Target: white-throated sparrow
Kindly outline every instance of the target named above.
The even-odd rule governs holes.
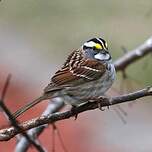
[[[29,109],[43,100],[49,99],[57,97],[61,97],[64,101],[64,102],[72,105],[73,106],[77,106],[88,101],[84,100],[87,98],[92,98],[102,96],[111,86],[114,80],[115,76],[115,70],[110,53],[108,51],[107,43],[104,39],[100,38],[92,38],[84,43],[79,49],[73,51],[68,57],[66,61],[60,70],[56,72],[54,76],[51,79],[51,81],[45,89],[41,97],[31,102],[22,108],[18,110],[14,113],[14,117],[16,118],[17,117],[24,112]]]

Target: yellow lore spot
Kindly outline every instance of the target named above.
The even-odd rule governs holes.
[[[95,43],[97,44],[95,45],[96,49],[102,49],[102,47],[99,43]]]

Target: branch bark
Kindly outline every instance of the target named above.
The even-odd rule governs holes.
[[[50,114],[60,110],[64,105],[63,99],[62,101],[60,98],[56,98],[54,99],[53,99],[47,107],[45,111],[43,112],[42,116],[46,116]],[[29,149],[27,148],[32,144],[23,136],[21,136],[20,139],[17,144],[15,150],[17,152],[25,152]],[[27,132],[28,136],[32,138],[33,139],[37,139],[37,138],[43,131],[48,125],[44,125],[31,129]]]
[[[117,71],[122,71],[126,70],[127,67],[131,64],[142,58],[147,55],[151,53],[152,53],[152,37],[151,37],[147,40],[141,45],[135,49],[130,51],[123,56],[116,60],[114,63],[116,70]]]
[[[28,136],[26,132],[22,132],[22,128],[20,128],[17,121],[13,116],[9,109],[7,107],[4,102],[4,100],[9,84],[11,76],[12,75],[8,75],[8,76],[5,83],[4,87],[2,91],[2,95],[0,101],[0,106],[4,113],[4,114],[13,127],[19,131],[19,129],[22,133],[22,135],[28,142],[28,143],[33,145],[38,151],[42,152],[46,152],[45,150],[37,141],[33,140],[32,139],[32,138]]]
[[[0,141],[5,141],[10,139],[16,135],[32,128],[37,127],[41,125],[52,123],[54,123],[57,121],[67,119],[69,118],[85,111],[92,110],[99,108],[99,103],[101,107],[110,106],[116,104],[132,101],[146,96],[152,96],[152,87],[148,87],[146,88],[129,94],[113,97],[103,97],[95,99],[91,99],[91,102],[89,102],[83,105],[78,107],[73,110],[70,110],[62,112],[58,112],[44,116],[39,117],[19,124],[19,127],[22,128],[22,132],[21,130],[18,130],[14,127],[12,127],[5,129],[0,130]]]

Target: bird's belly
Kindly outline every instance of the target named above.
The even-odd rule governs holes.
[[[66,92],[67,95],[65,96],[64,97],[65,102],[69,104],[75,105],[79,105],[87,101],[83,99],[89,98],[102,96],[112,85],[115,77],[115,72],[113,68],[112,71],[107,71],[104,76],[103,75],[100,79],[93,81],[91,81],[82,85],[76,86],[77,87],[72,87],[67,89]]]

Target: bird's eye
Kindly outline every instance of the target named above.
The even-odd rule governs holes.
[[[91,48],[94,50],[96,50],[96,47],[94,46]]]
[[[94,52],[94,54],[96,54],[100,52],[101,50],[96,48],[96,46],[93,46],[92,48]]]

